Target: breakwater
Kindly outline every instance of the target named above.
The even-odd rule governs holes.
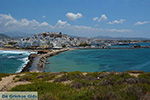
[[[37,51],[37,54],[32,54],[28,57],[29,61],[26,65],[22,70],[21,72],[44,72],[44,68],[48,57],[50,57],[58,54],[62,52],[64,52],[70,50],[75,50],[71,48],[63,48],[65,49],[55,50],[47,50]]]

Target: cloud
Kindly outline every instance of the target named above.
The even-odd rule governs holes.
[[[150,21],[139,21],[134,24],[135,25],[139,25],[150,24]]]
[[[50,25],[46,22],[43,22],[39,25],[42,26],[48,26]]]
[[[121,24],[125,22],[127,20],[123,19],[119,19],[121,20],[116,20],[108,22],[108,24]]]
[[[93,21],[96,21],[100,18],[96,17],[95,17],[94,16]]]
[[[71,25],[66,21],[58,20],[55,26],[56,27],[65,27]]]
[[[108,29],[105,31],[112,32],[117,32],[121,33],[132,32],[132,30],[128,29]]]
[[[75,20],[83,17],[84,16],[80,13],[77,13],[77,14],[69,12],[69,13],[66,14],[66,17],[71,20]]]
[[[107,20],[109,18],[104,14],[103,14],[99,17],[95,17],[94,16],[93,21],[98,21],[98,22]]]
[[[66,33],[70,33],[71,35],[84,36],[88,36],[88,37],[92,36],[96,36],[97,34],[110,33],[108,34],[117,33],[122,33],[131,32],[131,30],[125,29],[109,29],[97,28],[89,26],[79,25],[72,25],[67,22],[68,21],[59,20],[55,23],[57,24],[52,25],[47,22],[40,22],[34,19],[33,20],[29,20],[25,18],[21,19],[18,19],[20,20],[14,18],[10,15],[2,14],[0,14],[0,32],[4,33],[8,33],[10,32],[15,34],[15,32],[22,33],[33,33],[49,31],[49,32],[54,31],[56,31],[61,32],[59,31]]]
[[[52,26],[50,25],[46,22],[39,22],[34,19],[33,20],[29,20],[25,18],[18,20],[14,18],[10,15],[2,14],[0,14],[0,30],[3,31],[31,31],[35,29],[42,29],[40,28],[45,29],[43,27],[47,28],[50,27]]]
[[[42,16],[42,18],[46,18],[46,16]]]

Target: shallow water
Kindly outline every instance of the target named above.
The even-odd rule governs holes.
[[[83,49],[64,52],[55,56],[48,58],[48,62],[51,64],[47,64],[45,70],[47,72],[60,72],[64,71],[68,72],[73,71],[92,72],[111,71],[120,71],[118,72],[133,70],[139,70],[147,72],[150,72],[150,49],[148,48],[143,48],[139,49]]]

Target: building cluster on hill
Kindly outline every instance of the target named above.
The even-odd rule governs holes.
[[[17,43],[19,41],[9,38],[0,38],[0,47],[14,47]]]
[[[143,42],[145,41],[137,40],[105,40],[93,38],[87,38],[75,37],[64,34],[63,34],[60,32],[43,32],[43,33],[32,35],[34,36],[29,37],[16,39],[6,38],[1,38],[0,41],[0,47],[15,48],[23,48],[36,49],[40,49],[57,48],[66,48],[68,47],[73,48],[77,47],[78,48],[86,48],[84,47],[89,48],[109,48],[114,46],[115,45],[121,45],[121,46],[125,45],[125,47],[129,47],[133,46],[128,44],[132,44],[135,45],[135,43]]]
[[[63,34],[60,32],[44,32],[40,34],[35,34],[35,35],[31,37],[25,38],[20,39],[17,43],[16,46],[22,48],[57,48],[72,47],[77,47],[81,45],[82,44],[90,44],[90,40],[89,42],[88,39],[82,39],[78,37],[71,37],[65,34]]]

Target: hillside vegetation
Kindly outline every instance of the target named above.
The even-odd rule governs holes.
[[[15,86],[8,90],[9,91],[38,91],[39,96],[39,100],[149,100],[150,98],[150,73],[146,73],[140,72],[141,73],[129,72],[92,72],[88,73],[82,72],[63,72],[59,73],[29,73],[17,74],[14,78],[14,82],[29,82],[29,84],[19,85]]]

